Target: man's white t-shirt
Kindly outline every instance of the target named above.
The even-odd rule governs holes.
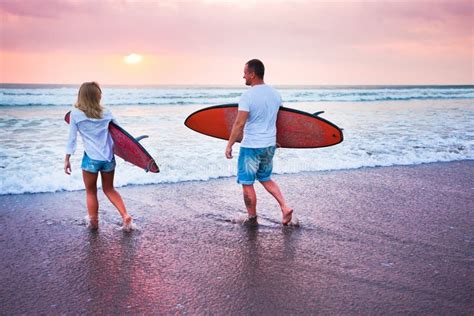
[[[271,86],[264,84],[260,84],[252,87],[241,95],[238,107],[239,111],[249,112],[248,120],[245,125],[243,139],[241,143],[241,147],[252,148],[262,148],[276,145],[276,121],[279,108],[282,103],[281,95]]]

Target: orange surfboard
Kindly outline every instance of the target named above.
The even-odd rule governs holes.
[[[277,146],[284,148],[313,148],[326,147],[338,144],[343,141],[343,137],[342,130],[332,123],[318,116],[318,115],[324,112],[318,112],[313,114],[285,107],[280,107],[276,123],[277,127]],[[189,128],[197,132],[213,137],[228,140],[235,120],[237,115],[238,108],[238,104],[226,104],[209,107],[199,110],[189,115],[185,121],[185,125]]]
[[[138,141],[149,136],[143,136],[136,138],[132,136],[122,128],[110,121],[109,126],[109,131],[114,143],[114,153],[126,161],[145,170],[146,172],[159,173],[159,168],[155,161],[152,157]],[[70,111],[65,116],[65,120],[69,125],[70,117]]]

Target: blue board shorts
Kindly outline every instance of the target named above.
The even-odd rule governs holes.
[[[273,165],[273,158],[276,147],[271,145],[270,147],[260,148],[252,148],[240,147],[238,162],[237,183],[245,185],[251,185],[257,180],[261,182],[270,181]]]
[[[116,164],[115,160],[115,156],[110,162],[108,161],[104,161],[91,159],[84,151],[84,155],[83,157],[81,166],[82,170],[92,173],[98,173],[99,171],[106,172],[112,172],[115,168]]]

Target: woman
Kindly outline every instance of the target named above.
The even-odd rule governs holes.
[[[91,229],[98,229],[99,225],[98,216],[97,181],[99,171],[101,175],[103,192],[117,209],[122,217],[123,221],[123,229],[129,231],[132,227],[132,218],[128,214],[123,201],[120,195],[115,189],[113,184],[114,178],[114,170],[116,165],[113,150],[113,141],[109,132],[108,126],[111,121],[115,121],[110,111],[102,107],[100,103],[102,93],[99,85],[95,82],[86,82],[81,85],[78,94],[77,101],[70,115],[70,131],[66,151],[64,169],[67,175],[71,175],[71,168],[70,157],[74,152],[76,148],[77,131],[81,134],[83,141],[85,150],[81,166],[86,192],[88,213]]]

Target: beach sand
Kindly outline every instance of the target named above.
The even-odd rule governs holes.
[[[234,178],[220,179],[204,182],[134,186],[119,189],[139,229],[128,234],[120,230],[120,218],[113,206],[100,194],[101,229],[95,233],[88,230],[82,221],[86,213],[84,191],[0,196],[0,258],[0,315],[101,313],[190,314],[394,314],[407,313],[472,315],[474,311],[474,161],[457,162],[325,172],[317,172],[275,176],[300,222],[300,227],[284,227],[279,224],[281,217],[277,203],[258,185],[259,227],[246,227],[231,220],[245,213],[241,191]]]

